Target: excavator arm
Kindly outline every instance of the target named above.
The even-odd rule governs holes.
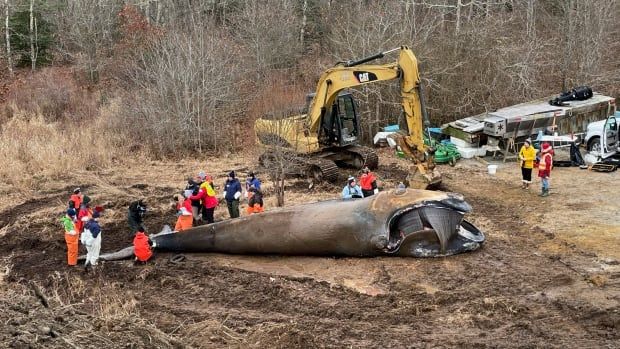
[[[433,156],[433,149],[425,147],[423,133],[424,126],[423,101],[417,59],[411,50],[406,45],[387,51],[356,61],[342,62],[322,74],[317,85],[316,93],[308,111],[306,122],[306,127],[310,134],[318,134],[321,126],[322,119],[335,102],[340,91],[347,88],[354,87],[375,82],[399,79],[401,91],[401,101],[407,124],[408,131],[407,135],[398,135],[394,137],[398,145],[415,164],[408,179],[411,186],[422,188],[438,184],[441,180],[440,174],[436,171]],[[380,65],[364,64],[368,62],[383,57],[388,54],[399,50],[399,57],[396,62]]]

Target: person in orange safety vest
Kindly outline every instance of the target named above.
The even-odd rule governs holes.
[[[145,229],[141,226],[136,233],[133,241],[134,249],[135,261],[143,263],[147,262],[153,255],[152,248],[157,245],[152,241],[149,238],[145,233]]]
[[[549,179],[553,164],[552,154],[553,152],[552,148],[550,144],[545,142],[541,147],[541,156],[540,161],[538,167],[538,175],[541,179],[542,190],[540,196],[545,197],[549,195]]]

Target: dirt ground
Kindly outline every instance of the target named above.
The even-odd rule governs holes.
[[[134,266],[130,261],[106,262],[91,273],[66,266],[65,244],[59,220],[73,187],[80,186],[96,205],[104,205],[102,251],[112,251],[132,243],[125,219],[127,205],[136,198],[145,197],[150,209],[145,224],[152,233],[175,220],[169,199],[184,186],[186,176],[204,169],[213,174],[220,185],[230,168],[243,174],[251,169],[252,158],[223,157],[215,161],[150,162],[106,170],[79,173],[67,178],[40,178],[37,187],[25,191],[0,184],[0,306],[0,346],[19,348],[202,348],[381,347],[440,348],[445,347],[500,348],[545,347],[619,348],[620,338],[620,205],[618,198],[620,173],[597,173],[575,168],[557,168],[552,176],[550,197],[537,197],[539,183],[529,191],[520,189],[518,165],[500,162],[496,176],[488,175],[485,163],[462,159],[455,167],[439,166],[444,176],[443,190],[462,193],[474,209],[467,217],[486,233],[487,241],[480,251],[451,257],[430,259],[398,258],[337,258],[188,254],[182,263],[172,263],[171,254],[159,253],[147,266]],[[290,180],[287,189],[287,205],[338,197],[340,185],[321,185],[310,190],[303,180]],[[405,162],[384,151],[378,173],[388,189],[405,173]],[[218,207],[215,219],[225,219],[225,207]],[[267,196],[271,195],[270,184],[265,179]],[[267,208],[273,206],[273,197],[268,197]]]

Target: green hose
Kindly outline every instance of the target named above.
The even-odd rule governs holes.
[[[438,142],[434,139],[429,140],[429,139],[425,137],[424,141],[426,145],[432,146],[435,150],[435,163],[439,164],[443,164],[448,163],[453,166],[454,166],[457,160],[461,157],[459,152],[454,144],[445,144]]]

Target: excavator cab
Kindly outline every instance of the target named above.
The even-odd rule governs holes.
[[[349,145],[356,144],[359,133],[359,126],[355,103],[352,94],[348,92],[341,92],[338,96],[330,111],[325,111],[322,118],[319,134],[320,143],[325,146],[334,146],[343,147]]]

